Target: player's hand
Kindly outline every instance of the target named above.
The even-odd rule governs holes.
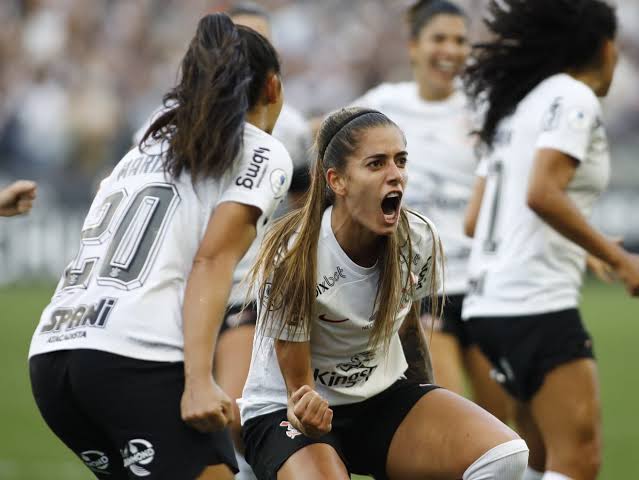
[[[639,255],[637,255],[626,252],[622,261],[621,261],[616,269],[616,273],[622,282],[623,281],[629,294],[633,296],[639,296]]]
[[[307,436],[313,438],[317,438],[331,431],[332,425],[333,411],[329,407],[328,402],[322,398],[319,394],[308,385],[304,385],[293,393],[288,399],[287,417],[292,426]]]
[[[226,394],[215,382],[212,377],[204,379],[186,381],[184,390],[181,401],[181,415],[183,420],[189,425],[201,432],[209,432],[225,428],[233,419],[233,412],[231,400]]]
[[[5,188],[0,190],[0,216],[13,216],[23,214],[29,212],[33,206],[33,201],[36,197],[36,192],[37,186],[35,182],[24,180],[19,180]]]
[[[606,283],[612,283],[615,279],[614,272],[614,268],[606,262],[592,255],[587,255],[586,260],[586,265],[589,270],[600,280]]]

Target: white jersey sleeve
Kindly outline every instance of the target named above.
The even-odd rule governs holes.
[[[536,144],[536,149],[547,148],[557,150],[576,159],[581,162],[586,156],[592,140],[592,132],[601,116],[600,105],[594,93],[584,85],[577,85],[576,88],[564,91],[561,96],[555,98],[545,114],[542,123],[542,130]]]
[[[252,146],[252,152],[247,155],[243,155],[232,173],[233,179],[218,201],[217,205],[226,202],[234,202],[257,207],[262,211],[263,217],[270,217],[289,188],[292,174],[292,162],[288,153],[281,143],[270,136],[268,144],[257,144]]]
[[[413,254],[411,269],[411,280],[415,285],[412,298],[414,302],[430,295],[431,291],[429,280],[431,277],[433,268],[437,269],[435,278],[437,283],[435,290],[440,290],[443,286],[443,266],[441,254],[441,244],[438,232],[434,225],[429,219],[417,212],[412,210],[407,210],[409,220]]]

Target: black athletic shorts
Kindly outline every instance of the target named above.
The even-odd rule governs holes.
[[[577,308],[535,315],[505,317],[473,317],[468,322],[472,336],[494,367],[494,377],[514,397],[525,402],[529,401],[543,384],[545,376],[556,367],[576,359],[585,358],[594,358],[593,347],[591,337],[585,329]]]
[[[106,480],[144,479],[153,480],[193,480],[209,465],[225,464],[236,473],[237,466],[232,443],[228,430],[210,433],[199,433],[181,420],[180,403],[184,385],[183,363],[143,361],[99,351],[78,349],[59,351],[33,356],[30,360],[30,372],[33,393],[38,407],[48,426],[85,464],[98,478]]]
[[[313,439],[305,436],[291,426],[287,420],[286,409],[249,419],[243,427],[243,438],[246,449],[246,458],[259,480],[276,480],[277,472],[287,459],[297,451],[311,444],[322,443],[331,445],[339,455],[350,473],[370,475],[377,479],[386,479],[386,461],[392,438],[402,421],[420,398],[437,387],[429,384],[421,384],[401,379],[379,394],[364,401],[353,404],[331,407],[333,411],[332,431],[318,439]]]
[[[443,314],[443,318],[437,319],[433,322],[430,313],[430,297],[424,297],[421,308],[423,324],[427,333],[432,326],[434,331],[446,333],[455,337],[464,350],[474,343],[469,333],[467,323],[462,318],[462,308],[464,295],[452,295],[446,297]],[[442,299],[440,296],[439,301],[440,306]]]
[[[219,332],[220,335],[227,330],[245,325],[255,326],[257,319],[257,309],[256,304],[252,303],[243,308],[243,305],[232,305],[228,307]]]

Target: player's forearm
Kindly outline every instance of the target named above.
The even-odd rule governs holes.
[[[418,317],[418,308],[414,306],[406,319],[399,332],[401,342],[408,367],[405,374],[408,379],[427,383],[435,383],[434,374],[426,337]]]
[[[314,389],[314,383],[311,366],[311,359],[310,342],[290,342],[276,339],[275,348],[278,361],[287,389],[287,393],[289,396],[303,386],[307,385]]]
[[[183,310],[184,314],[183,330],[184,336],[184,358],[186,380],[198,379],[211,379],[213,356],[221,323],[225,313],[227,301],[230,293],[235,262],[229,259],[219,258],[211,259],[196,259],[189,277],[185,293]]]
[[[542,219],[562,235],[575,243],[592,255],[603,260],[609,264],[615,266],[619,264],[623,255],[623,249],[593,228],[572,201],[565,191],[558,188],[546,188],[544,192],[530,192],[528,196],[528,206]]]

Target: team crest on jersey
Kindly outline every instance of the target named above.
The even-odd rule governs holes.
[[[583,108],[575,108],[568,113],[568,126],[573,130],[579,132],[586,130],[589,126],[591,121],[590,117],[587,113]]]
[[[271,188],[273,192],[275,200],[281,198],[286,192],[285,183],[286,185],[287,176],[285,171],[279,168],[272,171],[270,175],[270,180]]]
[[[289,438],[294,439],[298,436],[303,434],[301,432],[296,429],[287,421],[283,421],[278,425],[281,427],[286,427],[286,434]]]
[[[146,467],[154,461],[155,451],[152,444],[146,440],[142,439],[131,439],[121,451],[123,459],[123,465],[125,469],[129,469],[135,476],[144,477],[151,475],[151,473]]]

